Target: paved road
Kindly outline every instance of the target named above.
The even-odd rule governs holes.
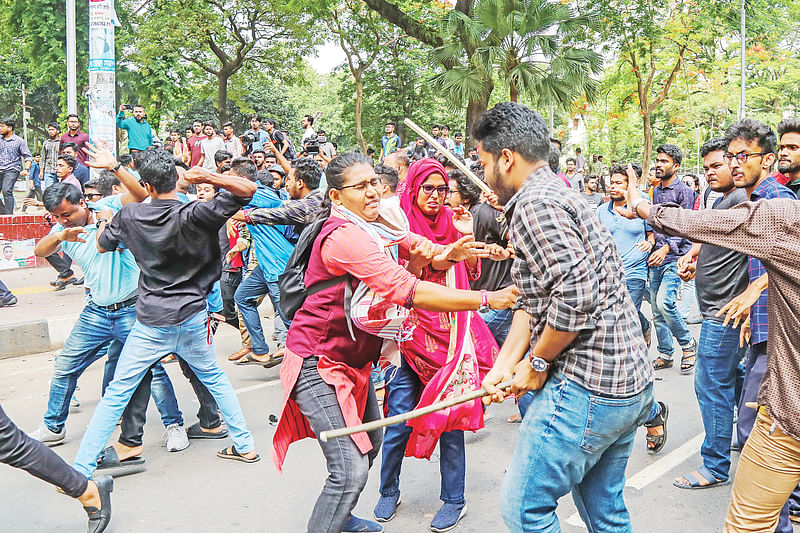
[[[236,367],[223,359],[237,348],[238,334],[224,326],[217,338],[218,353],[231,378],[264,460],[253,465],[223,461],[213,455],[221,443],[193,441],[187,450],[170,454],[159,444],[164,431],[152,402],[144,441],[148,471],[117,480],[114,495],[114,519],[111,531],[118,533],[173,532],[302,532],[326,474],[323,459],[316,442],[308,439],[291,446],[282,476],[277,473],[270,459],[270,445],[274,427],[268,423],[268,415],[277,412],[281,395],[278,368]],[[670,403],[669,443],[657,458],[645,454],[644,429],[640,430],[629,465],[626,497],[636,531],[672,533],[678,531],[719,532],[729,498],[729,486],[689,493],[672,487],[672,478],[697,467],[701,425],[691,379],[674,369],[662,372],[656,387],[657,397]],[[511,402],[491,408],[495,418],[482,431],[467,436],[467,486],[468,514],[456,531],[463,532],[505,531],[498,509],[499,488],[517,439],[518,426],[504,422],[516,409]],[[23,472],[2,466],[0,480],[2,532],[82,532],[85,520],[79,505]],[[11,417],[24,429],[34,429],[45,409],[53,353],[0,361],[0,402]],[[437,456],[431,462],[406,459],[402,479],[403,502],[395,519],[386,525],[386,532],[426,531],[440,504]],[[67,443],[53,449],[71,462],[98,399],[102,365],[95,363],[80,380],[80,408],[73,409],[67,425]],[[195,422],[196,401],[177,364],[167,365],[188,423]],[[369,517],[378,496],[379,471],[376,464],[355,513]],[[570,497],[565,497],[558,511],[565,532],[583,532]]]

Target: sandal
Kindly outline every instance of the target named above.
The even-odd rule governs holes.
[[[275,352],[271,354],[269,360],[263,364],[263,367],[268,369],[281,364],[284,358],[284,349],[280,349]]]
[[[102,473],[117,477],[140,472],[144,470],[145,459],[140,456],[136,456],[121,460],[113,446],[109,446],[102,451],[97,460],[97,469],[98,473]]]
[[[701,466],[694,472],[682,476],[689,484],[682,483],[677,480],[673,481],[673,485],[678,488],[690,490],[694,490],[705,489],[717,486],[731,484],[731,479],[730,478],[722,480],[716,478],[710,470],[704,466]]]
[[[247,463],[254,463],[260,461],[260,455],[257,454],[254,458],[250,459],[243,456],[237,451],[236,451],[234,445],[216,452],[218,457],[227,459],[231,459]]]
[[[243,356],[236,361],[235,362],[236,365],[244,366],[249,365],[262,365],[267,364],[271,362],[271,357],[266,360],[262,360],[257,358],[253,352],[249,352]]]
[[[697,352],[697,345],[696,341],[692,340],[692,345],[687,349],[683,349],[683,354],[681,359],[681,363],[680,370],[681,374],[687,374],[691,373],[694,369],[696,364]]]
[[[238,351],[233,353],[228,356],[228,360],[231,361],[237,361],[249,353],[250,353],[250,349],[248,348],[243,348]]]
[[[643,425],[647,428],[663,427],[663,433],[659,435],[646,434],[647,450],[649,454],[656,454],[662,450],[666,443],[667,439],[667,422],[669,414],[669,410],[667,404],[661,401],[657,401],[660,407],[660,414],[648,421]]]
[[[670,368],[673,366],[674,362],[673,360],[666,360],[659,356],[652,362],[654,370],[658,370]]]

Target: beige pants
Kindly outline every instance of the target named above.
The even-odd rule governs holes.
[[[778,427],[773,425],[773,421],[766,413],[765,409],[761,408],[752,431],[741,454],[734,482],[731,503],[728,509],[723,532],[729,533],[774,531],[777,526],[781,509],[800,480],[800,441],[788,436]]]

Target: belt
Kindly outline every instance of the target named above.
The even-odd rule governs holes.
[[[134,296],[124,301],[109,305],[109,306],[97,306],[105,310],[111,311],[115,311],[135,304],[138,299],[138,295],[134,295]]]

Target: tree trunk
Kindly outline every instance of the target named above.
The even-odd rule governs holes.
[[[366,155],[367,149],[366,141],[365,141],[362,129],[362,118],[363,96],[363,83],[361,74],[359,71],[358,74],[354,73],[356,88],[355,119],[355,125],[357,141],[361,149],[362,153]]]
[[[486,87],[485,96],[470,101],[467,106],[466,115],[466,130],[465,132],[466,140],[465,144],[467,149],[474,148],[477,144],[472,137],[472,129],[473,125],[483,113],[487,111],[491,93],[494,87],[493,82],[489,79],[484,79],[483,82]]]
[[[644,187],[649,187],[648,176],[650,165],[653,140],[652,138],[651,117],[651,112],[647,111],[643,111],[643,127],[644,149],[642,163],[642,175],[641,180]]]
[[[227,85],[230,75],[221,71],[218,75],[218,83],[217,102],[219,122],[218,127],[221,132],[221,125],[230,120],[229,119],[229,114],[227,108],[227,95],[228,89]]]
[[[510,101],[515,103],[518,102],[518,92],[519,94],[518,87],[516,81],[512,80],[509,85],[509,97]]]

